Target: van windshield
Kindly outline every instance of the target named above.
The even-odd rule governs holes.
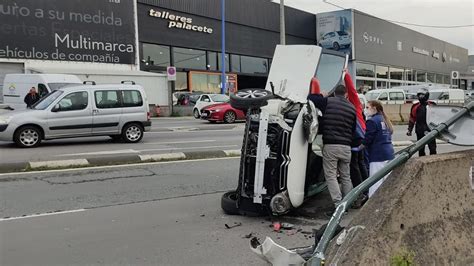
[[[52,92],[53,91],[57,90],[63,87],[76,85],[80,85],[80,83],[48,83],[49,88],[50,88]]]
[[[380,94],[380,93],[373,92],[369,92],[365,94],[366,99],[369,101],[373,100],[377,100],[377,99]]]
[[[40,110],[44,110],[53,102],[64,92],[60,90],[55,90],[39,100],[37,103],[32,106],[32,109]]]

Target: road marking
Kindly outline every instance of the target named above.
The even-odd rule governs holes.
[[[71,159],[73,160],[69,160],[49,161],[39,161],[29,162],[29,166],[33,169],[35,168],[48,167],[64,167],[81,166],[85,166],[89,165],[89,162],[85,159]]]
[[[160,145],[175,144],[179,144],[184,143],[182,144],[193,143],[202,143],[211,142],[215,142],[218,140],[200,140],[198,141],[189,141],[171,142],[157,142],[145,143],[143,144],[152,145]]]
[[[167,148],[153,149],[149,149],[137,150],[141,152],[148,151],[153,151],[170,150],[183,150],[196,149],[200,149],[217,148],[223,148],[234,147],[238,147],[238,145],[223,145],[219,146],[213,146],[195,147],[177,148]]]
[[[242,129],[237,130],[233,129],[229,130],[203,130],[185,131],[175,131],[157,132],[146,132],[145,135],[148,134],[166,134],[187,133],[199,133],[212,131],[213,132],[233,132],[241,130]]]
[[[0,218],[0,222],[7,221],[17,220],[24,219],[40,217],[56,215],[72,213],[82,212],[86,210],[87,209],[77,209],[75,210],[52,212],[37,214],[21,216],[16,217]]]
[[[207,161],[224,160],[234,160],[240,158],[232,157],[225,157],[221,158],[214,158],[202,159],[182,160],[178,161],[156,162],[146,162],[130,164],[122,165],[99,166],[70,169],[60,169],[40,171],[19,172],[9,173],[0,173],[0,177],[5,176],[28,175],[34,175],[46,173],[74,172],[85,171],[85,170],[106,169],[121,168],[139,166],[155,165],[162,164],[184,163],[197,162]]]
[[[68,156],[87,155],[106,155],[113,154],[132,153],[140,153],[136,150],[130,149],[127,149],[123,150],[116,150],[102,151],[83,153],[66,154],[54,155],[57,157],[64,156]]]

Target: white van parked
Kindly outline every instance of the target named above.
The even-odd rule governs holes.
[[[7,74],[4,79],[3,90],[4,104],[16,110],[26,109],[26,105],[24,102],[24,98],[32,87],[35,87],[40,97],[43,97],[49,93],[62,87],[74,84],[82,84],[82,81],[76,75],[54,74]]]
[[[406,99],[405,91],[401,89],[378,89],[376,90],[372,90],[366,93],[365,96],[367,100],[367,101],[376,100],[380,101],[383,104],[404,104]]]
[[[109,136],[114,140],[122,140],[129,143],[135,143],[141,140],[145,131],[151,130],[151,122],[147,97],[142,86],[123,82],[120,84],[98,85],[92,84],[62,87],[45,96],[30,109],[13,111],[0,115],[0,141],[14,141],[18,146],[26,148],[38,146],[42,140],[65,138],[95,136]]]
[[[461,89],[454,89],[447,88],[443,89],[429,89],[429,100],[430,100],[438,104],[463,104],[465,101],[465,91]]]

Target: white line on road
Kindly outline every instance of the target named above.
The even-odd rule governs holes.
[[[216,132],[233,132],[242,130],[242,128],[238,128],[239,130],[232,129],[230,130],[202,130],[184,131],[173,131],[155,132],[146,132],[145,135],[148,134],[166,134],[187,133],[191,133]]]
[[[201,140],[197,141],[188,141],[170,142],[157,142],[145,143],[143,144],[152,145],[160,145],[175,144],[179,144],[198,143],[215,142],[217,141],[215,140]]]
[[[125,168],[137,166],[142,166],[153,165],[164,164],[183,163],[187,163],[207,161],[224,160],[235,160],[240,158],[232,157],[225,157],[223,158],[211,158],[205,159],[183,160],[177,161],[157,162],[153,162],[145,163],[147,162],[140,163],[121,165],[99,166],[70,169],[61,169],[41,171],[18,172],[10,173],[0,173],[0,177],[4,176],[29,175],[34,175],[46,173],[71,172],[76,172],[88,170],[102,169]]]
[[[85,209],[78,209],[74,210],[65,211],[51,212],[38,214],[28,215],[16,217],[0,218],[0,222],[6,221],[10,221],[15,220],[32,218],[41,217],[47,216],[64,214],[81,212],[87,210]]]
[[[223,148],[234,147],[238,147],[238,145],[223,145],[219,146],[210,146],[198,147],[194,147],[176,148],[169,148],[153,149],[149,149],[137,150],[141,152],[148,151],[154,151],[171,150],[183,150],[196,149],[200,149],[217,148]]]

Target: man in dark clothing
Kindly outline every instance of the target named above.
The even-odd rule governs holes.
[[[426,107],[432,104],[428,101],[429,97],[429,93],[427,90],[423,90],[419,92],[418,91],[417,95],[419,102],[414,104],[411,109],[409,122],[407,136],[411,136],[413,128],[415,127],[415,131],[418,141],[425,136],[425,132],[429,132],[430,130],[427,124],[426,118],[426,114],[427,110]],[[428,145],[430,151],[430,155],[436,154],[436,140],[432,140]],[[425,156],[425,147],[423,146],[419,151],[419,156]]]
[[[35,103],[39,101],[40,97],[36,91],[35,87],[32,87],[27,95],[25,96],[24,101],[27,106],[27,108],[31,108]]]
[[[308,97],[323,114],[320,131],[322,132],[323,144],[323,167],[327,185],[332,199],[335,206],[341,201],[343,197],[349,193],[353,187],[350,176],[351,148],[356,128],[356,114],[354,106],[346,99],[347,90],[344,85],[338,85],[335,90],[335,97],[325,97],[321,94],[310,94]],[[337,172],[339,172],[342,189],[342,194],[337,179]]]

